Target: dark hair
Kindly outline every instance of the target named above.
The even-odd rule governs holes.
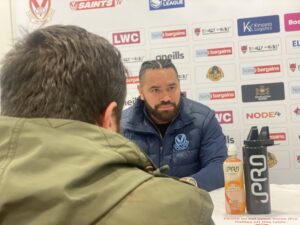
[[[143,62],[140,69],[139,74],[139,80],[141,81],[143,77],[144,73],[145,75],[146,70],[153,69],[162,69],[173,68],[176,73],[176,74],[178,78],[178,73],[176,68],[174,64],[172,63],[171,59],[159,59],[155,60],[151,60]]]
[[[45,28],[39,29],[27,35],[23,40],[19,41],[11,51],[7,54],[2,63],[1,74],[1,108],[3,115],[30,118],[34,117],[57,118],[72,119],[95,124],[99,115],[103,112],[110,102],[114,101],[118,103],[116,114],[120,120],[122,110],[126,95],[126,77],[128,73],[122,62],[120,52],[105,39],[102,37],[91,33],[80,27],[74,26],[53,25]]]

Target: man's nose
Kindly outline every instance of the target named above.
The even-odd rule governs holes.
[[[168,92],[166,92],[168,91],[164,92],[163,97],[162,95],[161,101],[167,102],[171,101],[171,98]]]

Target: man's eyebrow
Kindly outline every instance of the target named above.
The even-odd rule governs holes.
[[[149,89],[156,88],[160,88],[160,86],[154,85],[149,87],[151,88]]]

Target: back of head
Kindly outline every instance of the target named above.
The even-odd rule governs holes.
[[[178,77],[178,73],[177,70],[175,66],[170,59],[158,59],[156,60],[151,60],[143,62],[140,69],[139,74],[139,80],[141,81],[146,71],[152,69],[164,69],[173,68],[176,73]]]
[[[119,120],[125,99],[126,91],[126,79],[127,71],[122,62],[119,51],[105,39],[95,34],[90,33],[84,29],[76,26],[55,25],[39,29],[27,35],[24,39],[19,41],[7,55],[2,63],[1,74],[1,110],[3,115],[10,116],[32,118],[36,117],[72,119],[95,124],[99,116],[105,109],[110,102],[117,102],[117,110],[116,115]]]

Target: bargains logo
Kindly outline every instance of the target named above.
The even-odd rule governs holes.
[[[196,49],[196,57],[210,57],[219,56],[228,55],[232,55],[232,47],[226,47],[222,48],[218,48],[204,49]]]
[[[236,95],[235,96],[235,91],[222,91],[218,92],[214,92],[204,93],[200,93],[199,92],[198,97],[200,101],[203,100],[213,100],[211,101],[217,100],[234,99],[235,99]]]
[[[250,67],[243,67],[242,69],[242,73],[243,75],[260,74],[277,73],[281,72],[281,65],[279,64],[275,64],[277,65],[265,65]]]

